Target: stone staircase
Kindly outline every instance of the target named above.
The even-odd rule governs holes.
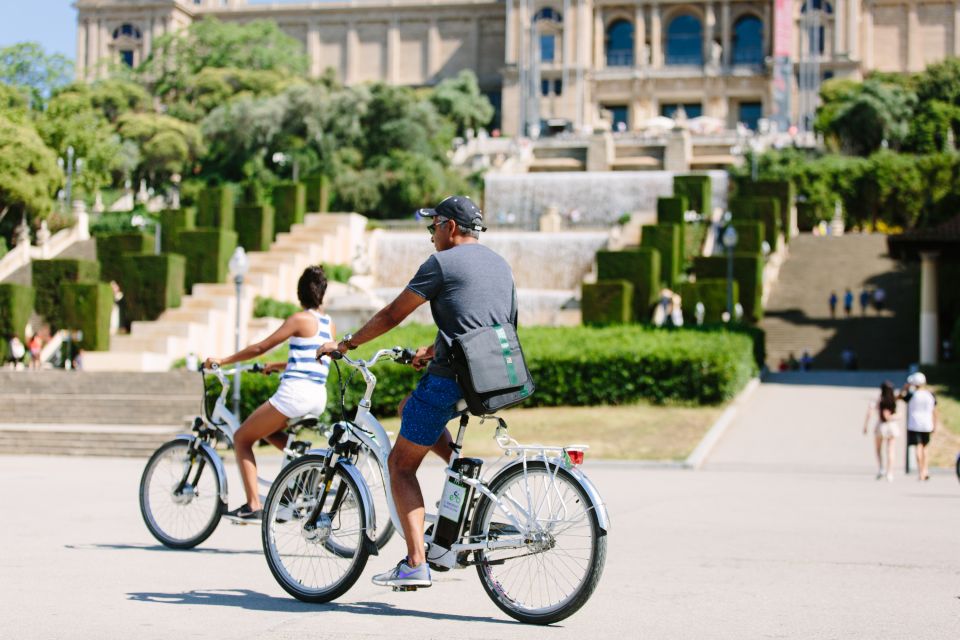
[[[766,332],[767,365],[775,371],[779,361],[792,353],[799,359],[805,349],[814,357],[814,368],[837,369],[842,367],[841,352],[848,347],[856,352],[861,369],[905,369],[918,358],[919,288],[919,272],[916,267],[895,261],[887,255],[886,236],[879,234],[851,234],[839,236],[817,236],[802,234],[791,240],[788,257],[781,267],[778,281],[770,294],[761,326]],[[879,315],[871,307],[865,316],[860,314],[859,293],[865,284],[869,291],[881,286],[886,292],[886,310]],[[847,286],[853,291],[855,298],[854,312],[849,319],[844,316],[842,299]],[[828,302],[831,291],[836,291],[839,300],[836,319],[831,319]]]
[[[184,432],[191,419],[201,410],[202,386],[199,374],[182,371],[159,373],[101,373],[44,370],[40,371],[0,371],[0,454],[92,455],[145,457],[177,433]]]
[[[129,334],[113,336],[108,352],[89,352],[84,354],[84,368],[88,371],[167,371],[175,361],[192,352],[201,357],[230,354],[234,349],[237,298],[234,283],[203,283],[194,285],[191,294],[183,297],[180,307],[167,310],[155,321],[133,323]],[[278,234],[269,251],[248,253],[250,267],[244,283],[240,307],[241,322],[240,341],[244,344],[261,339],[277,328],[274,322],[251,318],[255,296],[264,296],[287,301],[296,301],[296,284],[303,268],[320,262],[350,264],[363,242],[366,219],[358,214],[308,214],[303,223],[295,224],[290,232]],[[330,283],[328,298],[337,291],[336,283]]]

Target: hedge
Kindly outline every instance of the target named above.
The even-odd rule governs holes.
[[[274,237],[274,210],[270,204],[261,205],[244,205],[235,207],[235,225],[238,238],[238,244],[248,251],[268,251]]]
[[[651,307],[659,290],[660,276],[660,253],[655,249],[642,247],[635,250],[614,252],[610,251],[601,251],[597,252],[598,281],[625,280],[633,285],[633,297],[634,319],[639,322],[649,322]]]
[[[50,323],[52,329],[61,328],[63,323],[63,301],[61,295],[61,283],[96,283],[99,279],[101,265],[97,262],[73,259],[54,259],[52,260],[36,260],[32,262],[32,281],[35,294],[35,311]]]
[[[615,327],[530,327],[519,330],[525,353],[537,390],[523,406],[582,406],[631,403],[639,401],[714,404],[730,399],[756,374],[753,337],[740,330],[713,327],[704,329],[658,329],[633,325]],[[397,405],[416,385],[422,374],[407,366],[384,362],[374,368],[378,383],[372,399],[373,414],[384,417],[396,415]],[[396,346],[414,347],[433,343],[436,327],[421,325],[406,325],[360,347],[356,357],[368,358],[378,349]],[[277,375],[242,374],[242,414],[248,415],[271,396],[279,383]],[[327,384],[329,412],[340,419],[338,376],[332,364]],[[348,390],[346,408],[350,418],[365,387],[359,375],[354,375]],[[265,360],[274,361],[282,359],[282,350],[265,356]],[[344,364],[339,366],[346,380],[354,370]]]
[[[750,322],[759,322],[763,314],[762,304],[763,276],[763,259],[760,255],[735,252],[733,257],[734,269],[734,278],[738,283],[739,298],[744,310],[744,320]],[[723,256],[712,256],[695,258],[695,271],[698,281],[702,279],[727,279],[727,258]]]
[[[234,230],[234,207],[235,193],[232,185],[226,184],[215,186],[211,186],[201,191],[198,198],[196,224],[200,227],[209,227],[230,230]]]
[[[729,199],[729,209],[735,221],[739,222],[754,221],[763,223],[765,228],[765,239],[770,246],[771,251],[775,251],[777,247],[777,240],[782,231],[780,219],[779,203],[776,199],[767,197],[740,196]]]
[[[659,197],[657,200],[657,222],[661,224],[666,223],[670,223],[679,225],[680,239],[680,246],[685,248],[687,240],[686,236],[687,232],[686,226],[685,213],[689,208],[689,201],[684,195],[670,197]]]
[[[164,210],[157,213],[161,226],[161,251],[165,253],[172,253],[177,251],[180,231],[196,229],[196,210],[190,206],[185,208]]]
[[[265,297],[257,296],[255,299],[253,315],[256,318],[269,317],[285,319],[294,314],[302,310],[299,304],[281,301]]]
[[[792,212],[796,202],[796,189],[793,182],[789,180],[760,180],[754,181],[742,177],[735,179],[736,191],[738,196],[750,196],[771,197],[777,200],[779,209],[780,225],[784,232],[785,242],[789,242],[793,225]]]
[[[705,308],[704,325],[722,323],[722,315],[727,309],[727,284],[725,279],[712,279],[708,278],[684,283],[679,287],[685,324],[696,325],[696,306],[698,302],[702,302]],[[739,289],[738,282],[734,279],[732,296],[734,305],[739,301]]]
[[[181,231],[179,243],[180,252],[186,259],[185,289],[188,293],[196,283],[216,283],[225,281],[228,273],[228,262],[237,245],[237,232],[220,229],[201,228],[189,231]]]
[[[12,334],[16,335],[26,344],[25,330],[34,309],[34,291],[32,287],[10,283],[0,283],[0,363],[7,357],[8,342],[7,337]]]
[[[323,263],[322,266],[329,281],[333,281],[347,283],[353,274],[353,270],[351,266],[347,264],[341,264]]]
[[[124,294],[126,318],[130,320],[156,320],[166,309],[179,307],[184,290],[186,263],[185,257],[178,254],[162,254],[160,255],[126,255],[123,260],[124,274],[120,282]]]
[[[735,249],[739,252],[748,253],[762,253],[762,244],[765,239],[765,231],[766,225],[761,222],[732,222],[729,226],[733,227],[736,231],[738,237],[738,241]]]
[[[682,224],[661,223],[656,225],[644,225],[641,230],[641,246],[655,249],[659,252],[661,261],[661,283],[671,289],[679,278],[684,259],[683,252],[684,246],[681,241],[682,237],[681,232]]]
[[[631,323],[633,316],[633,296],[634,288],[632,284],[625,280],[602,280],[595,283],[582,285],[582,298],[581,307],[583,325],[599,326]]]
[[[126,254],[138,254],[153,253],[155,246],[155,239],[154,235],[141,232],[125,232],[104,234],[96,238],[96,245],[97,257],[100,264],[100,277],[105,281],[121,281],[123,274],[122,257]],[[163,239],[163,234],[161,230],[161,243]]]
[[[306,192],[303,183],[285,183],[274,186],[273,197],[273,205],[275,212],[275,229],[274,233],[289,232],[293,224],[300,223],[304,221]]]
[[[712,189],[710,177],[706,175],[676,175],[673,180],[673,186],[674,196],[684,197],[688,200],[690,208],[700,213],[709,215],[711,213]]]
[[[302,180],[305,190],[305,203],[306,211],[315,213],[316,212],[325,213],[329,211],[330,193],[330,180],[327,176],[321,175],[316,175]]]
[[[60,288],[62,297],[65,329],[82,331],[83,335],[79,343],[79,348],[95,351],[108,350],[110,345],[110,319],[114,300],[111,286],[105,283],[67,283],[62,284]]]

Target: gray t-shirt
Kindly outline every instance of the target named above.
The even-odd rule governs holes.
[[[414,293],[429,301],[433,318],[438,328],[434,358],[427,369],[428,373],[450,378],[455,377],[449,362],[450,349],[454,339],[474,329],[515,321],[511,314],[513,307],[514,284],[512,271],[508,263],[491,249],[476,243],[467,243],[430,255],[406,287]]]

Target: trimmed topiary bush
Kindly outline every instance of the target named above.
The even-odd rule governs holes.
[[[709,175],[674,175],[673,184],[674,196],[681,196],[687,198],[690,208],[702,214],[710,215],[712,207],[712,188]]]
[[[762,180],[752,181],[747,176],[735,179],[736,192],[738,196],[774,197],[778,203],[779,223],[784,232],[784,241],[789,242],[791,231],[794,225],[793,216],[793,211],[796,201],[796,189],[794,183],[789,180]]]
[[[682,226],[677,224],[662,223],[655,225],[644,225],[641,230],[641,246],[656,249],[660,254],[661,264],[660,269],[661,275],[660,280],[662,284],[669,288],[673,287],[679,277],[683,260],[683,246],[681,242],[681,230]]]
[[[633,317],[633,285],[625,280],[604,280],[591,284],[583,284],[581,308],[582,314],[582,321],[583,325],[600,326],[631,323]]]
[[[744,321],[757,323],[762,317],[763,263],[762,257],[756,254],[747,254],[735,252],[733,257],[734,277],[738,284],[739,299],[744,311]],[[698,282],[702,279],[726,279],[727,271],[727,258],[723,256],[712,256],[695,258],[695,270]]]
[[[34,308],[34,288],[27,286],[9,283],[0,283],[0,363],[6,358],[8,349],[7,338],[10,334],[15,334],[26,344],[25,329],[29,321]]]
[[[777,240],[781,232],[779,203],[776,199],[768,197],[740,196],[729,199],[729,210],[733,216],[733,220],[739,222],[755,221],[764,223],[765,240],[769,243],[771,251],[775,251],[777,247]],[[737,251],[741,250],[738,244]]]
[[[716,279],[706,278],[691,282],[683,283],[680,288],[680,293],[685,324],[696,325],[696,302],[702,302],[705,309],[704,324],[722,323],[722,315],[726,310],[727,298],[727,284],[725,279]],[[738,282],[733,280],[733,305],[739,301],[739,291]]]
[[[273,205],[275,212],[275,234],[283,232],[289,232],[293,224],[300,223],[304,221],[306,192],[303,183],[285,183],[274,186],[273,197]]]
[[[185,291],[189,292],[195,283],[213,283],[224,282],[228,274],[228,262],[237,245],[237,232],[220,229],[201,228],[180,233],[180,252],[186,259]]]
[[[316,175],[305,179],[302,181],[305,188],[305,203],[306,211],[313,213],[319,212],[324,213],[329,212],[330,190],[330,180],[327,176],[321,175]]]
[[[681,195],[672,197],[659,197],[657,200],[657,220],[659,224],[668,223],[679,225],[680,241],[681,247],[685,247],[686,243],[687,225],[685,219],[685,213],[689,208],[689,202],[686,197]]]
[[[235,193],[232,185],[225,184],[216,186],[210,186],[201,191],[198,198],[196,221],[197,226],[233,230],[234,226],[234,213]]]
[[[99,280],[100,266],[99,262],[71,259],[54,259],[52,260],[36,260],[32,262],[32,280],[35,293],[35,310],[51,324],[51,328],[55,330],[63,326],[64,317],[62,312],[61,283],[94,283]]]
[[[661,261],[659,251],[647,247],[642,247],[636,250],[624,251],[601,251],[597,252],[598,274],[598,281],[626,280],[633,285],[634,321],[646,323],[650,320],[650,311],[660,284]]]
[[[156,320],[166,309],[179,307],[184,290],[186,265],[185,257],[178,254],[162,254],[160,255],[126,255],[123,260],[124,274],[120,282],[126,304],[125,311],[128,320]]]
[[[109,350],[110,340],[110,318],[114,301],[111,286],[105,283],[68,283],[61,284],[61,292],[65,329],[82,331],[83,335],[79,343],[80,348],[95,351]]]
[[[161,211],[157,213],[161,226],[161,252],[166,253],[172,253],[176,251],[180,231],[196,229],[196,211],[192,206],[179,209],[170,209]]]
[[[102,235],[96,238],[97,256],[100,266],[100,277],[105,281],[120,281],[123,274],[122,257],[126,254],[140,254],[153,253],[155,246],[155,239],[154,235],[141,232],[127,232],[123,233],[113,233]],[[163,231],[161,231],[161,243],[163,240]]]
[[[239,245],[247,251],[268,251],[274,236],[274,210],[270,204],[262,205],[243,205],[235,207],[235,222]]]
[[[736,247],[736,252],[749,253],[762,253],[762,244],[765,239],[765,225],[761,222],[733,222],[729,225],[737,231],[738,241]]]

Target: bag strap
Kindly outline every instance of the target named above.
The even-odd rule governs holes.
[[[512,385],[519,385],[519,380],[512,356],[511,350],[506,333],[501,325],[495,324],[493,327],[501,348],[501,353],[506,367],[509,380]]]
[[[518,327],[518,302],[517,291],[516,286],[514,281],[513,285],[512,296],[512,303],[510,315],[511,321],[515,329]]]

